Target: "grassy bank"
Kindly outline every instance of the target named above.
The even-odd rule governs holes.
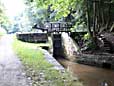
[[[15,39],[14,38],[14,42],[13,45],[14,49],[22,62],[25,68],[26,74],[29,80],[30,78],[32,81],[32,86],[82,86],[82,85],[76,78],[72,77],[72,76],[69,72],[65,71],[63,72],[62,70],[62,72],[58,70],[53,69],[53,65],[48,62],[45,58],[43,52],[39,49],[38,48],[38,44],[34,44],[22,42]]]

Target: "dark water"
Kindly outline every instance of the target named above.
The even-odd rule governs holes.
[[[59,62],[70,71],[74,73],[73,74],[79,78],[84,84],[84,86],[114,86],[114,70],[111,70],[100,68],[89,66],[75,63],[64,59],[58,59]]]

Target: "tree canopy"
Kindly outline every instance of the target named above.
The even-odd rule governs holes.
[[[10,23],[6,13],[5,12],[6,10],[3,3],[2,2],[1,0],[0,2],[0,26],[2,26],[8,33],[8,29],[7,28],[9,24]]]
[[[63,21],[70,22],[72,23],[74,28],[80,28],[78,27],[85,28],[86,26],[86,22],[87,24],[86,17],[86,7],[85,0],[29,0],[27,4],[29,3],[37,7],[37,14],[34,15],[38,16],[36,18],[40,21],[41,19],[41,22],[48,21]]]
[[[5,8],[2,2],[0,0],[0,24],[7,23],[8,20],[6,15],[5,12]]]

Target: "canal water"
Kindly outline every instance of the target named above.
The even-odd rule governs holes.
[[[85,65],[79,64],[75,62],[72,62],[68,60],[61,58],[62,56],[64,57],[63,53],[60,52],[63,52],[59,50],[64,48],[61,48],[61,46],[58,47],[58,46],[55,48],[54,46],[55,51],[54,52],[55,55],[54,56],[58,61],[58,62],[64,66],[68,71],[72,72],[73,76],[77,77],[79,80],[83,82],[84,86],[114,86],[114,70],[100,68],[92,66]],[[69,50],[67,51],[70,52],[70,50],[74,50],[76,49],[71,48],[75,46],[70,47],[75,43],[71,42],[69,35],[68,37],[68,34],[63,34],[62,37],[64,39],[63,42],[64,40],[63,44],[66,45],[67,45],[68,48],[65,50]],[[68,54],[69,58],[70,57],[72,56]],[[58,38],[60,38],[59,36]],[[54,40],[56,40],[55,38]],[[57,45],[59,44],[55,44]],[[65,45],[64,47],[66,47]]]
[[[59,62],[66,68],[68,68],[66,69],[72,72],[74,76],[78,77],[80,81],[81,80],[83,82],[84,86],[114,86],[114,70],[99,68],[95,67],[86,65],[84,65],[73,62],[63,59],[58,59]]]

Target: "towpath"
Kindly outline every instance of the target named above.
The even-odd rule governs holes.
[[[9,35],[4,35],[6,36],[2,36],[0,39],[0,86],[31,86],[28,84],[29,82],[25,76],[25,74],[23,68],[23,67],[20,61],[14,52],[11,45],[12,45],[13,40],[13,36]]]

